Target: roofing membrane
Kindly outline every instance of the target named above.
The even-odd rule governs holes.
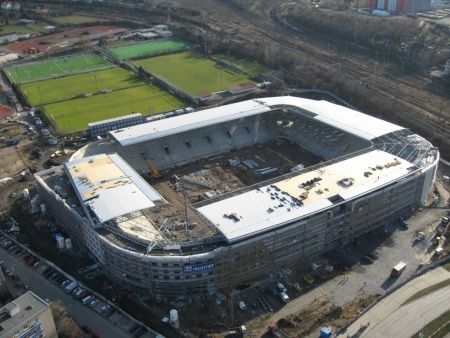
[[[267,112],[272,110],[279,106],[292,106],[312,113],[315,119],[339,129],[355,135],[367,140],[371,140],[381,136],[404,128],[399,126],[351,109],[325,101],[319,101],[289,96],[283,96],[249,100],[204,110],[129,127],[109,132],[114,139],[123,146],[125,146],[191,130]]]
[[[155,206],[155,202],[162,200],[162,197],[122,159],[116,154],[101,154],[69,162],[64,165],[80,201],[86,206],[90,208],[97,218],[100,223],[105,222],[114,218],[140,210],[150,208]]]
[[[376,150],[323,167],[287,178],[281,178],[278,182],[265,186],[200,207],[197,210],[222,232],[230,243],[282,225],[307,215],[312,214],[333,205],[333,200],[337,195],[340,200],[349,200],[377,189],[385,185],[400,179],[410,173],[412,164],[391,154],[379,150]]]

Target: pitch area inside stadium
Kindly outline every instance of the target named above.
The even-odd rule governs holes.
[[[163,196],[171,202],[164,208],[153,214],[155,225],[161,218],[166,219],[168,223],[174,224],[174,228],[171,234],[173,240],[182,241],[186,240],[182,222],[184,218],[184,199],[190,205],[224,194],[240,190],[244,188],[290,172],[295,167],[300,164],[305,167],[319,163],[322,159],[291,141],[284,139],[274,139],[267,142],[246,147],[172,169],[167,171],[162,179],[155,181],[151,181],[151,185]],[[190,234],[195,237],[209,237],[215,232],[189,207],[187,211],[191,227]]]

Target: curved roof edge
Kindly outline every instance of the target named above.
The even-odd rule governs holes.
[[[203,110],[191,113],[142,124],[108,132],[121,146],[126,146],[207,126],[234,120],[271,111],[280,106],[285,106],[300,109],[308,112],[317,120],[367,140],[376,138],[404,128],[360,112],[326,101],[320,101],[289,96],[279,96],[245,101]]]

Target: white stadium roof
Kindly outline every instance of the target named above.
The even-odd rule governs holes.
[[[334,198],[340,201],[352,199],[382,187],[409,174],[412,164],[391,154],[378,150],[374,150],[367,153],[311,171],[299,174],[289,178],[281,178],[278,182],[199,207],[197,210],[222,232],[229,243],[234,242],[282,225],[304,216],[315,213],[333,205]],[[315,178],[321,178],[313,186],[303,187],[303,183],[313,180]],[[295,199],[302,200],[302,205],[295,204]],[[346,183],[339,182],[343,179],[349,179]]]
[[[68,162],[64,165],[79,199],[84,205],[89,207],[101,223],[132,212],[153,207],[156,201],[161,201],[162,197],[119,156],[115,154],[106,155],[102,154]]]
[[[191,130],[267,112],[284,105],[294,107],[307,111],[317,120],[365,139],[370,140],[404,128],[399,126],[348,108],[325,101],[319,101],[289,96],[283,96],[260,99],[250,100],[195,112],[138,125],[109,132],[111,136],[121,145],[125,146]]]
[[[320,101],[301,98],[290,96],[283,97],[275,97],[260,99],[260,101],[270,106],[285,105],[294,106],[312,113],[317,114],[314,118],[334,127],[355,135],[367,140],[370,140],[405,128],[351,109],[326,101]]]
[[[151,140],[211,125],[217,124],[265,112],[271,109],[253,100],[249,100],[241,102],[200,111],[155,121],[113,131],[110,132],[110,135],[123,146],[125,146]]]

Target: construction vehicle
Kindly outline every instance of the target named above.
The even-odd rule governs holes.
[[[146,163],[149,170],[150,176],[153,178],[157,178],[161,177],[159,170],[157,169],[153,163],[153,161],[148,157],[147,156],[145,152],[143,152],[142,155]]]

